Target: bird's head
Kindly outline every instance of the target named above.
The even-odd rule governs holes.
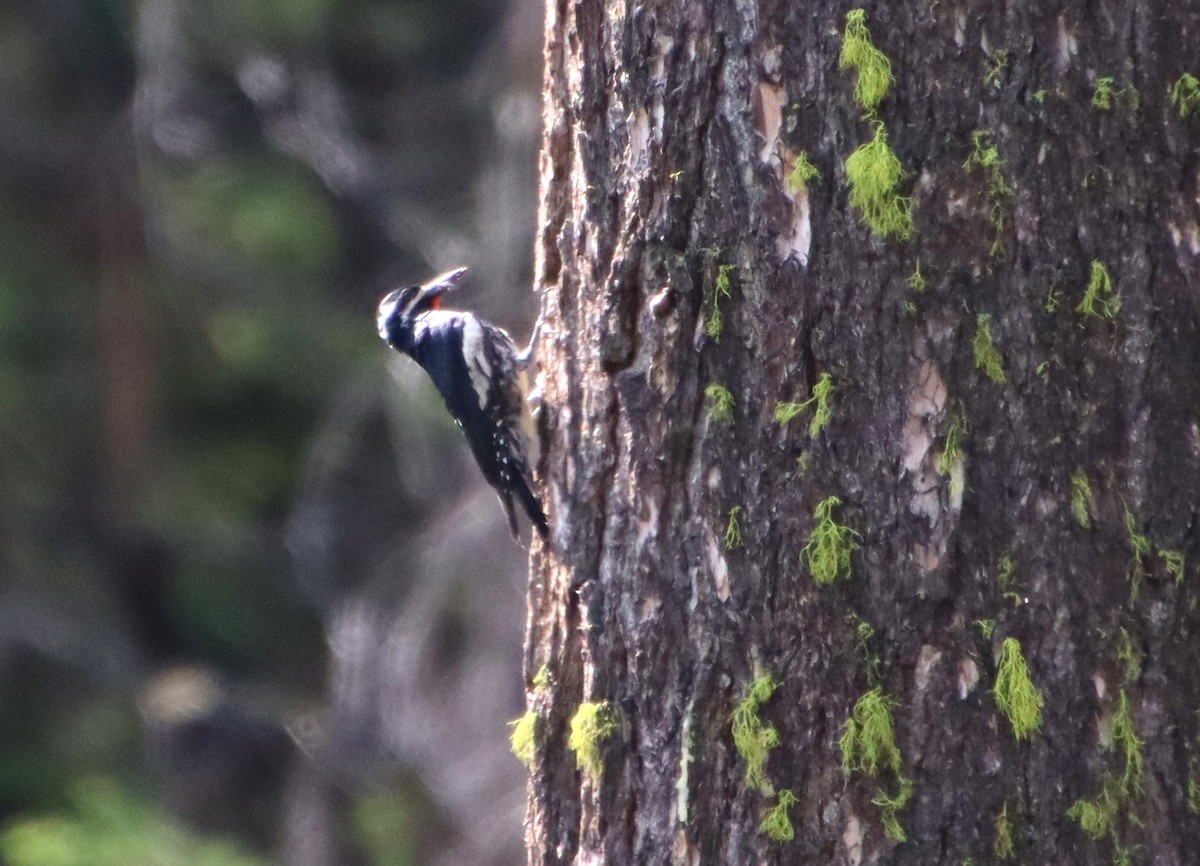
[[[442,294],[454,288],[467,269],[463,267],[443,273],[422,285],[410,285],[393,290],[380,301],[377,312],[377,326],[380,337],[393,347],[402,350],[412,332],[414,322],[422,313],[440,308]]]

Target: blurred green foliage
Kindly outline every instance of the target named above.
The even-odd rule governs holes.
[[[206,161],[187,170],[152,172],[148,185],[161,209],[160,216],[169,235],[179,245],[203,244],[215,254],[240,257],[240,263],[270,278],[266,286],[285,285],[291,290],[316,295],[338,250],[338,229],[332,209],[312,174],[285,156],[259,153]]]
[[[203,838],[187,830],[166,816],[161,810],[138,798],[110,778],[94,777],[75,782],[71,788],[71,807],[69,811],[49,816],[24,819],[12,825],[0,835],[0,852],[10,866],[197,866],[263,866],[264,861],[246,854],[230,841]]]
[[[428,251],[407,248],[391,224],[393,199],[419,199],[417,212],[454,223],[429,202],[470,209],[470,179],[463,171],[489,126],[477,122],[489,109],[461,85],[507,5],[500,0],[263,0],[255,3],[76,0],[0,6],[0,388],[0,778],[0,859],[8,866],[250,865],[264,862],[226,842],[186,829],[160,805],[163,790],[194,790],[172,778],[171,747],[193,752],[234,739],[233,758],[254,750],[252,737],[288,744],[288,712],[321,704],[327,665],[322,616],[297,590],[287,546],[288,525],[316,435],[347,384],[378,375],[388,354],[373,334],[374,301],[394,274],[422,267]],[[402,786],[349,798],[343,831],[368,862],[398,866],[419,861],[413,836],[434,808]],[[143,699],[160,674],[182,663],[222,684],[211,714],[173,720],[201,741],[170,741],[170,725],[147,714]],[[229,815],[212,820],[261,853],[278,840],[282,806],[231,789],[218,798]],[[320,159],[356,160],[357,184],[332,185]],[[254,62],[281,76],[267,98],[246,82]],[[432,426],[450,425],[436,396],[425,394]],[[413,170],[396,155],[427,154]],[[253,724],[239,727],[246,692]],[[385,433],[369,447],[390,449]]]

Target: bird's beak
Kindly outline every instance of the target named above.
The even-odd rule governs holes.
[[[445,292],[453,289],[463,274],[468,270],[465,266],[441,274],[424,284],[421,293],[422,299],[430,301],[435,308],[439,305],[436,299]]]

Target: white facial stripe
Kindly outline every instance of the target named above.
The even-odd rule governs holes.
[[[464,315],[463,351],[472,385],[481,407],[486,407],[491,377],[491,368],[484,350],[484,338],[483,329],[478,319],[472,315]]]
[[[399,298],[395,294],[390,294],[380,302],[377,312],[377,329],[379,334],[382,339],[386,340],[388,336],[387,331],[387,323],[395,311]]]

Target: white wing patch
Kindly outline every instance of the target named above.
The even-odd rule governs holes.
[[[488,405],[488,398],[491,387],[492,375],[491,367],[484,344],[484,336],[483,327],[474,315],[464,315],[463,340],[463,352],[473,389],[479,402],[480,407],[486,409]]]

